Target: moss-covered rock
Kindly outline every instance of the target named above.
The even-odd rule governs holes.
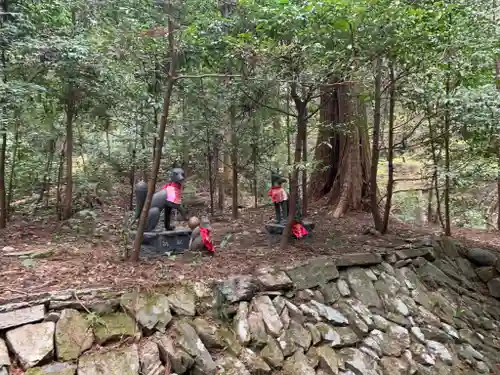
[[[81,313],[73,309],[67,309],[62,311],[59,320],[57,321],[55,335],[56,351],[58,359],[65,361],[67,361],[78,358],[79,355],[92,346],[94,337],[92,329],[89,323]]]
[[[166,327],[172,318],[169,301],[165,295],[156,293],[141,293],[133,292],[122,295],[121,304],[124,309],[136,318],[137,322],[143,327],[149,330],[155,329],[161,332],[165,332]]]
[[[114,313],[101,316],[98,322],[94,328],[94,334],[97,342],[100,344],[110,341],[118,340],[125,337],[133,337],[140,338],[141,332],[138,328],[134,319],[125,313]]]
[[[70,363],[54,363],[41,367],[37,367],[28,369],[25,373],[25,375],[73,375],[76,373],[77,365]]]

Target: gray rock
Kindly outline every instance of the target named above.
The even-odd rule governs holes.
[[[55,339],[57,358],[66,361],[76,359],[85,351],[92,347],[94,335],[91,327],[87,319],[84,318],[81,313],[73,309],[67,309],[62,311],[60,318],[56,324],[55,333]]]
[[[284,360],[284,356],[277,341],[273,338],[269,336],[269,338],[266,346],[261,350],[260,354],[263,359],[271,366],[277,368],[282,366]]]
[[[409,368],[409,364],[403,360],[398,358],[392,357],[383,357],[380,361],[380,366],[382,370],[384,375],[407,375]]]
[[[285,357],[287,357],[293,354],[298,348],[298,347],[291,332],[287,330],[288,331],[284,331],[277,340],[277,341],[282,352]]]
[[[0,368],[5,367],[3,366],[7,367],[10,366],[11,362],[9,356],[8,350],[6,345],[4,341],[0,338]]]
[[[289,316],[290,314],[291,319],[295,320],[301,324],[305,322],[305,318],[301,310],[296,306],[292,303],[287,300],[286,299],[285,304],[288,310]]]
[[[419,343],[413,343],[410,348],[413,355],[416,361],[421,364],[428,366],[433,366],[437,363],[436,362],[435,356],[428,353],[426,347],[423,345]]]
[[[244,346],[250,342],[251,336],[249,324],[248,320],[249,308],[248,302],[240,302],[238,307],[238,311],[234,319],[234,327],[239,340]]]
[[[165,368],[160,360],[160,354],[158,345],[153,341],[147,339],[139,348],[139,353],[140,373],[144,375],[165,375]]]
[[[279,336],[283,328],[283,325],[279,316],[271,300],[268,296],[263,295],[257,297],[253,300],[254,308],[262,314],[262,318],[268,332],[275,337]]]
[[[277,297],[273,299],[273,303],[275,307],[278,314],[281,314],[286,305],[286,300],[285,298],[281,296],[277,296]]]
[[[257,354],[248,348],[244,348],[241,354],[240,358],[243,363],[252,375],[266,375],[271,373],[271,369],[267,363],[263,359],[256,355]]]
[[[288,289],[293,286],[292,280],[288,277],[286,273],[282,271],[275,271],[277,272],[267,273],[261,274],[257,276],[257,280],[261,285],[263,290],[274,291],[279,291]]]
[[[470,261],[478,266],[482,267],[491,266],[495,266],[496,262],[497,262],[497,258],[494,253],[488,250],[479,248],[472,248],[467,251],[467,257]]]
[[[326,345],[323,345],[316,348],[315,352],[318,362],[319,369],[324,370],[326,374],[338,374],[338,358],[336,352],[330,347]]]
[[[52,356],[54,347],[54,338],[55,324],[52,322],[41,322],[43,323],[32,324],[28,324],[6,332],[6,341],[19,360],[22,366],[26,369],[34,366]]]
[[[288,329],[289,325],[290,325],[291,319],[287,308],[285,307],[280,315],[280,318],[283,324],[283,328],[286,329]]]
[[[344,297],[349,297],[351,293],[350,290],[349,286],[346,280],[342,279],[339,279],[337,282],[337,287],[341,296]]]
[[[355,374],[360,375],[379,375],[380,370],[377,361],[374,361],[372,357],[358,349],[350,348],[344,348],[339,353],[344,363],[346,369],[351,371]]]
[[[359,316],[364,322],[368,327],[373,327],[374,325],[373,315],[367,306],[363,305],[360,301],[353,299],[347,299],[346,302]]]
[[[140,368],[137,346],[134,344],[129,347],[121,349],[114,349],[109,351],[86,354],[79,358],[78,363],[78,375],[138,375]]]
[[[215,362],[218,369],[222,374],[227,375],[251,375],[249,371],[248,371],[243,363],[238,359],[232,356],[228,355],[223,355],[218,358],[216,362]]]
[[[59,320],[60,316],[60,313],[58,312],[53,311],[51,312],[50,312],[45,316],[44,321],[51,321],[55,323]]]
[[[57,363],[53,363],[40,367],[35,367],[28,369],[25,373],[25,375],[72,375],[76,374],[77,368],[76,364],[68,363],[59,363],[55,362]],[[0,370],[0,374],[3,375],[1,372]]]
[[[376,330],[371,331],[369,336],[365,338],[362,342],[363,346],[367,347],[373,351],[377,356],[378,357],[382,356],[383,352],[382,351],[382,344],[384,340],[384,333],[381,331],[374,329]]]
[[[382,257],[380,254],[369,252],[364,253],[349,253],[343,254],[337,257],[335,261],[338,267],[342,267],[363,266],[377,264],[382,263]]]
[[[194,364],[194,359],[188,354],[183,350],[176,346],[174,342],[171,337],[157,333],[155,336],[155,341],[157,342],[160,353],[160,357],[163,362],[171,364],[171,370],[180,375],[186,373]]]
[[[414,327],[411,328],[411,332],[413,336],[419,342],[423,344],[426,342],[425,336],[424,334],[419,327],[414,326]]]
[[[500,299],[500,276],[489,281],[487,284],[490,294],[494,297],[498,299]]]
[[[314,368],[310,366],[308,359],[302,351],[297,351],[294,355],[288,358],[285,362],[283,368],[287,375],[316,375]]]
[[[340,334],[330,326],[327,324],[322,322],[318,322],[315,326],[320,333],[321,336],[324,341],[328,342],[331,346],[336,347],[340,347],[342,344],[342,340]]]
[[[372,316],[375,328],[381,331],[385,332],[389,326],[390,324],[390,322],[388,320],[381,316],[377,314],[376,314]]]
[[[219,293],[225,298],[227,302],[231,303],[238,302],[244,300],[249,301],[259,289],[257,284],[255,280],[250,276],[237,276],[217,283],[216,286],[217,293]]]
[[[309,323],[305,323],[305,327],[308,329],[311,336],[311,339],[312,345],[317,345],[322,339],[321,334],[314,324],[307,322]]]
[[[320,285],[324,285],[331,280],[338,278],[339,274],[335,263],[328,259],[316,259],[303,265],[290,269],[286,271],[292,281],[297,289],[303,289],[312,288]]]
[[[301,311],[304,315],[308,321],[317,322],[321,321],[322,319],[318,311],[314,308],[310,306],[303,304],[302,303],[299,307]]]
[[[173,291],[173,293],[168,295],[168,300],[173,311],[178,315],[195,316],[196,312],[196,307],[195,309],[196,301],[196,297],[194,293],[191,289],[186,286],[180,286]]]
[[[113,341],[128,337],[140,338],[142,332],[138,327],[134,319],[125,313],[114,313],[100,316],[98,323],[94,328],[94,335],[97,342],[101,345],[109,341]]]
[[[290,323],[290,326],[288,330],[294,342],[299,346],[306,350],[310,347],[311,343],[311,335],[308,330],[301,325],[297,323],[298,322],[292,320]]]
[[[127,312],[134,316],[139,324],[148,330],[158,329],[161,332],[165,332],[166,327],[172,318],[169,303],[167,298],[165,295],[153,293],[141,293],[134,292],[125,294],[121,298],[121,304]]]
[[[311,303],[315,308],[318,312],[320,316],[324,318],[328,321],[336,325],[345,325],[349,324],[348,319],[338,311],[328,306],[322,304],[315,301],[311,301]]]
[[[321,292],[323,295],[324,299],[324,303],[331,304],[335,303],[341,296],[336,283],[331,282],[321,287]]]
[[[251,339],[258,347],[262,346],[266,344],[268,340],[266,330],[262,316],[261,312],[253,312],[255,311],[249,313],[248,320],[250,333],[251,335]]]
[[[335,345],[333,341],[331,346],[336,347],[340,347],[351,346],[356,344],[362,340],[360,338],[353,329],[349,327],[335,327],[334,326],[333,331],[340,336],[340,345]]]
[[[30,323],[41,321],[45,318],[45,307],[43,304],[24,308],[18,309],[11,311],[0,313],[0,330],[4,330],[8,328],[15,327]]]
[[[478,361],[477,363],[476,361],[475,367],[478,373],[481,374],[487,374],[490,372],[490,368],[483,362],[482,361]]]
[[[353,267],[347,270],[347,278],[350,286],[353,292],[355,297],[359,299],[362,303],[369,307],[383,308],[383,306],[379,296],[372,282],[368,277],[362,268]]]
[[[382,351],[385,355],[390,356],[394,356],[399,357],[403,352],[406,349],[410,346],[410,337],[409,333],[407,329],[397,325],[391,324],[388,328],[387,333],[384,334],[384,339],[382,343]]]
[[[453,362],[453,358],[451,354],[445,346],[441,343],[434,341],[427,341],[427,348],[431,354],[441,359],[446,364],[451,366]]]
[[[196,366],[206,373],[206,375],[215,375],[216,365],[205,346],[192,327],[188,323],[182,322],[176,322],[173,327],[173,330],[177,333],[179,346],[194,358]]]
[[[441,326],[444,331],[447,334],[454,339],[459,340],[459,334],[457,330],[452,326],[446,323],[442,323]]]
[[[442,343],[452,343],[454,340],[451,336],[437,328],[432,326],[427,326],[429,327],[422,328],[422,332],[424,335],[426,340],[430,340],[435,341]]]
[[[484,359],[484,356],[476,350],[469,344],[463,344],[458,347],[458,353],[459,357],[465,360],[468,360],[472,362],[475,359],[481,361]]]

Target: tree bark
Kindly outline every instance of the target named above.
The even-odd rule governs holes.
[[[307,121],[304,125],[305,127],[303,136],[302,141],[302,163],[303,161],[302,180],[301,184],[302,186],[302,217],[308,217],[308,200],[307,177],[307,170],[306,165],[308,158],[307,151],[308,153],[307,146]],[[304,117],[307,118],[307,107],[306,105]]]
[[[238,206],[238,144],[238,140],[236,132],[236,118],[235,107],[231,106],[230,110],[231,140],[231,158],[232,184],[231,188],[232,196],[232,218],[237,219],[239,215]]]
[[[395,72],[393,63],[391,63],[390,70],[389,104],[388,135],[388,151],[387,155],[388,167],[388,175],[386,193],[386,198],[382,229],[381,233],[383,234],[387,233],[392,203],[392,198],[394,186],[394,166],[393,162],[394,156],[394,129],[396,93],[395,80]]]
[[[72,203],[73,181],[72,171],[73,163],[73,124],[75,112],[74,88],[70,87],[68,91],[68,96],[66,106],[66,155],[66,181],[64,197],[62,208],[62,215],[61,219],[64,220],[71,218],[72,214]]]
[[[4,120],[0,129],[1,140],[0,157],[0,229],[6,228],[7,224],[8,209],[7,204],[7,197],[5,183],[5,169],[6,159],[7,137],[7,127]],[[7,83],[7,64],[6,47],[3,46],[1,56],[3,72],[3,76],[2,78],[5,86]],[[5,23],[8,18],[8,5],[7,0],[2,0],[3,19]],[[2,109],[4,118],[8,117],[7,116],[6,102],[3,102],[3,109]]]
[[[382,63],[381,58],[377,58],[375,65],[375,89],[374,112],[372,142],[371,167],[370,176],[370,203],[375,229],[382,232],[383,228],[383,222],[380,213],[378,203],[377,172],[378,170],[379,154],[380,128],[381,124],[381,90],[382,68]]]
[[[297,92],[296,83],[291,83],[291,95],[295,103],[298,112],[297,123],[297,130],[295,143],[294,162],[292,176],[290,183],[290,194],[288,219],[280,240],[280,247],[283,251],[287,248],[291,234],[291,228],[297,211],[297,207],[296,205],[298,196],[299,165],[301,161],[303,140],[306,135],[307,118],[306,115],[306,104],[299,97]]]
[[[155,157],[153,163],[152,171],[148,186],[148,192],[145,203],[140,216],[138,227],[134,243],[134,248],[130,259],[134,262],[139,262],[140,250],[144,235],[144,231],[154,192],[158,173],[160,166],[162,150],[167,122],[169,114],[171,98],[175,82],[175,78],[177,59],[177,55],[174,38],[174,30],[172,16],[172,6],[169,0],[166,6],[166,13],[168,16],[168,43],[169,53],[171,58],[164,96],[163,105],[163,111],[158,132],[158,136],[155,141]]]
[[[445,180],[444,197],[445,219],[445,225],[444,232],[445,236],[451,236],[451,229],[450,206],[450,163],[450,128],[450,123],[451,121],[450,116],[449,105],[447,102],[445,105],[444,122],[444,139],[445,161]],[[446,82],[446,95],[448,99],[450,92],[450,72],[448,71]]]
[[[497,159],[498,167],[497,165],[498,170],[497,171],[497,197],[498,203],[497,208],[498,206],[497,219],[497,230],[499,230],[500,232],[500,135],[497,135],[498,138],[497,143]],[[496,87],[500,92],[500,60],[499,58],[496,62]]]
[[[15,132],[14,139],[14,143],[12,151],[12,156],[11,167],[9,176],[8,191],[8,196],[6,208],[7,208],[7,217],[9,220],[11,209],[11,203],[13,199],[13,187],[15,171],[17,157],[17,153],[19,144],[19,135],[20,129],[19,131],[20,126],[19,124],[20,120],[16,120]],[[43,192],[45,189],[45,181],[42,181],[43,185],[42,190]]]

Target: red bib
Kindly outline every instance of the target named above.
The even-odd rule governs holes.
[[[178,183],[174,182],[169,182],[162,187],[161,190],[165,190],[167,191],[167,195],[166,200],[175,204],[181,204],[182,198],[182,185]]]
[[[301,238],[307,235],[308,235],[308,233],[304,226],[298,222],[294,222],[292,226],[292,235],[296,238]]]
[[[211,235],[211,233],[210,229],[206,228],[201,228],[200,226],[200,235],[201,233],[203,243],[205,246],[209,251],[209,252],[214,253],[215,251],[215,247],[214,247]]]
[[[268,196],[270,196],[273,202],[274,203],[278,203],[284,201],[288,199],[288,195],[286,191],[283,187],[279,186],[273,186],[268,192]]]

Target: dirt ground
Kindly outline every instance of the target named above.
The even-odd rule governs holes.
[[[164,281],[187,278],[208,280],[224,278],[230,275],[250,273],[262,266],[285,265],[326,255],[368,251],[393,247],[403,243],[405,238],[440,232],[438,228],[416,228],[394,220],[391,224],[391,233],[381,237],[363,234],[365,228],[372,225],[372,217],[366,213],[353,213],[341,219],[333,219],[328,208],[310,208],[309,217],[316,225],[312,239],[305,241],[295,241],[284,251],[279,249],[277,244],[270,243],[264,224],[272,220],[274,210],[270,207],[255,209],[241,209],[239,220],[232,220],[229,215],[221,215],[212,221],[216,251],[215,257],[196,257],[184,255],[141,260],[139,265],[123,260],[125,245],[124,226],[125,202],[120,199],[113,199],[95,211],[96,215],[86,227],[85,220],[73,219],[62,225],[52,218],[38,219],[18,217],[0,235],[0,304],[40,292],[105,286],[120,289],[131,287],[151,288]],[[476,246],[491,248],[500,251],[500,235],[483,231],[455,228],[454,236]],[[45,256],[25,259],[7,254],[28,251],[46,252]]]

